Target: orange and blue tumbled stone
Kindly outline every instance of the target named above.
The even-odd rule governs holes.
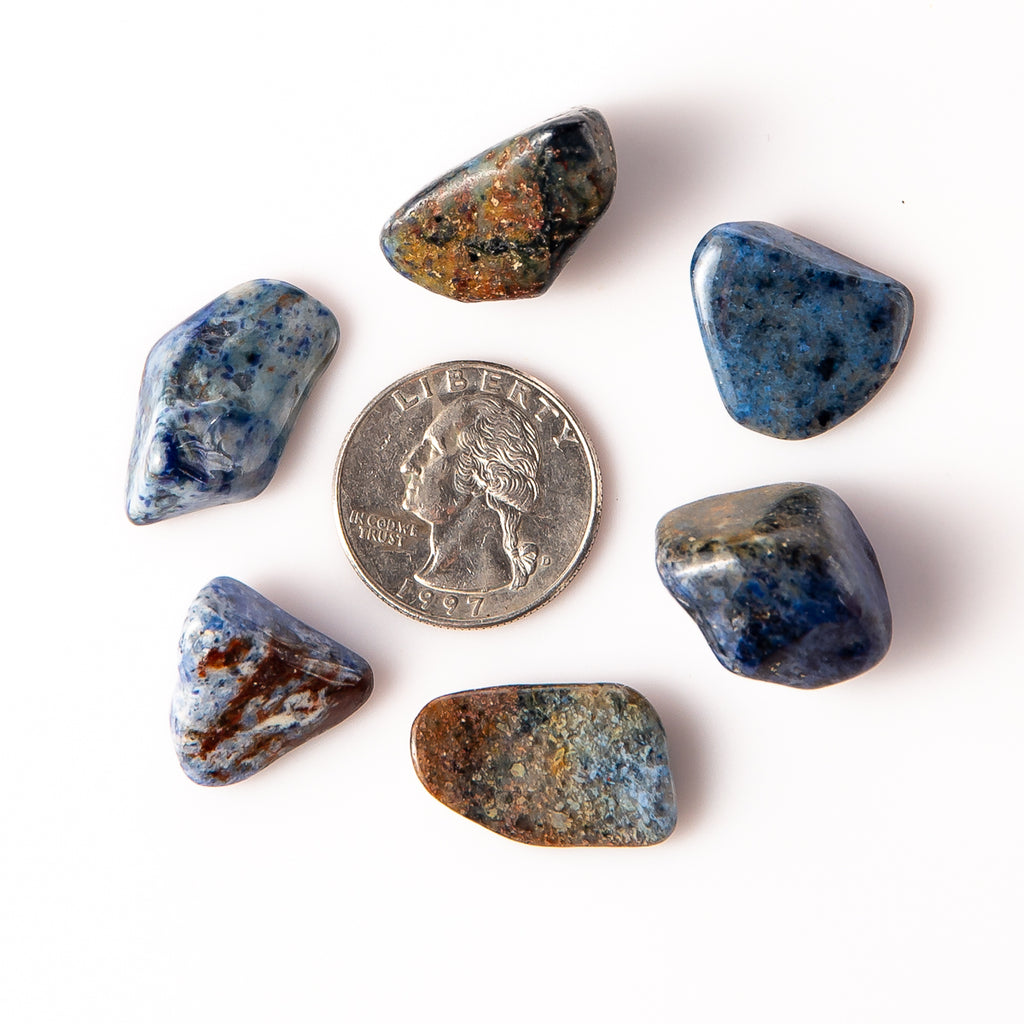
[[[901,358],[914,316],[910,291],[898,281],[800,235],[777,226],[757,221],[719,224],[704,236],[692,257],[691,278],[693,297],[706,352],[722,399],[730,415],[746,428],[778,438],[805,439],[825,432],[860,410],[885,384]]]
[[[652,705],[639,692],[618,683],[501,686],[440,696],[421,710],[412,727],[412,756],[418,776],[431,795],[456,812],[501,835],[534,846],[646,846],[665,840],[675,828],[677,812],[664,729]]]
[[[805,689],[823,687],[863,673],[878,663],[889,649],[892,631],[890,606],[876,555],[861,526],[845,502],[830,489],[804,482],[764,486],[703,499],[675,509],[660,520],[657,529],[657,567],[665,587],[693,617],[719,662],[733,673]]]
[[[396,211],[380,233],[383,253],[398,273],[429,290],[465,302],[531,297],[543,293],[555,279],[572,252],[609,205],[616,183],[616,161],[610,131],[604,117],[594,109],[576,108],[494,146],[434,181]]]
[[[344,720],[367,700],[372,690],[372,671],[366,661],[340,643],[306,625],[251,588],[229,577],[217,577],[199,592],[188,612],[180,640],[179,681],[172,700],[171,723],[175,747],[183,771],[194,783],[210,786],[226,785],[247,778],[293,748]]]

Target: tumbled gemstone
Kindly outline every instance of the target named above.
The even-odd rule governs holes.
[[[496,145],[434,181],[400,208],[383,228],[380,241],[385,256],[399,273],[429,290],[462,301],[473,301],[529,297],[541,294],[553,282],[574,249],[611,201],[616,179],[616,161],[609,128],[599,111],[578,107]]]
[[[372,691],[372,672],[366,661],[346,647],[299,621],[244,584],[227,577],[219,577],[202,589],[189,609],[180,641],[179,682],[172,700],[171,725],[178,758],[187,777],[202,785],[225,785],[247,778],[296,746],[347,718],[366,701]]]
[[[421,711],[412,727],[412,755],[419,778],[430,793],[448,807],[503,836],[528,844],[548,846],[643,846],[667,839],[676,824],[676,806],[663,726],[651,704],[635,690],[617,683],[505,686],[463,692],[436,698]]]
[[[336,349],[339,333],[337,319],[325,306],[296,287],[279,281],[257,280],[239,286],[217,298],[162,337],[149,353],[142,380],[127,491],[127,515],[136,524],[147,524],[195,510],[254,497],[269,484],[302,404]]]
[[[706,351],[724,404],[735,421],[758,432],[785,439],[807,438],[826,431],[862,408],[890,377],[901,357],[912,322],[913,302],[909,290],[897,281],[788,230],[763,222],[724,223],[710,230],[696,248],[691,269],[693,296]]]
[[[657,566],[665,586],[695,620],[721,664],[737,674],[803,688],[816,688],[844,680],[870,669],[885,655],[891,640],[891,611],[875,553],[851,510],[832,490],[814,484],[786,483],[730,493],[687,504],[663,516],[657,527]]]

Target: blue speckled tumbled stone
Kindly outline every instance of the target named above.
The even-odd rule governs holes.
[[[891,641],[891,614],[885,587],[874,551],[850,509],[832,490],[813,484],[786,483],[730,493],[687,504],[663,516],[657,527],[657,568],[666,587],[696,621],[720,663],[737,674],[803,688],[815,688],[848,679],[874,666],[885,654]]]
[[[280,281],[257,280],[239,286],[217,298],[161,338],[149,353],[143,376],[127,488],[127,515],[136,524],[147,524],[195,510],[254,497],[269,484],[301,406],[336,349],[339,335],[338,321],[326,307],[300,289]]]
[[[907,288],[897,281],[786,229],[760,222],[723,223],[709,231],[695,250],[691,270],[693,296],[706,351],[724,404],[734,420],[755,431],[780,438],[800,439],[818,435],[857,412],[880,390],[900,360],[913,318],[913,300]]]
[[[229,577],[219,577],[202,589],[188,611],[180,642],[179,681],[172,700],[171,723],[177,756],[188,778],[202,785],[226,785],[246,778],[301,743],[345,719],[364,703],[372,691],[372,673],[366,661],[346,647],[297,620],[249,587]]]

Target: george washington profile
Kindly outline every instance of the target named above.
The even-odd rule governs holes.
[[[520,543],[520,525],[538,498],[537,479],[540,459],[536,434],[530,423],[514,406],[497,398],[477,394],[459,397],[445,406],[427,427],[419,444],[405,458],[399,468],[406,486],[401,507],[431,525],[430,556],[415,577],[421,584],[439,590],[475,593],[524,587],[537,564],[537,545]]]

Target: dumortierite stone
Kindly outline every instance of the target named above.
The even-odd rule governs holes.
[[[372,691],[372,671],[365,660],[339,643],[300,622],[255,591],[234,579],[220,576],[201,590],[189,610],[180,641],[179,682],[172,701],[171,724],[178,757],[187,777],[202,785],[224,785],[245,779],[296,746],[345,719],[364,703]]]
[[[270,482],[301,406],[338,346],[338,321],[326,307],[300,289],[280,281],[257,280],[239,286],[217,298],[166,334],[151,350],[144,369],[127,489],[127,515],[140,525],[203,508],[256,497]]]
[[[693,296],[706,351],[724,404],[734,420],[755,431],[780,438],[801,439],[820,434],[858,411],[878,392],[898,364],[912,323],[913,303],[909,290],[897,281],[790,231],[763,222],[726,223],[713,228],[698,245],[691,266]]]
[[[665,586],[695,620],[721,664],[739,674],[801,688],[815,688],[848,679],[874,666],[885,654],[891,641],[891,614],[885,587],[874,551],[850,509],[833,491],[813,484],[793,483],[761,487],[709,498],[680,507],[664,516],[657,527],[657,566]]]
[[[449,808],[502,835],[528,844],[550,846],[641,846],[660,842],[672,832],[676,822],[676,806],[663,726],[650,703],[635,690],[615,683],[560,685],[502,686],[437,697],[420,712],[412,727],[412,755],[419,778],[430,793]]]
[[[398,210],[384,227],[380,242],[386,258],[399,273],[431,291],[463,301],[532,297],[541,294],[552,283],[573,250],[610,203],[616,180],[616,161],[609,127],[599,111],[576,108],[495,146],[434,181]]]

